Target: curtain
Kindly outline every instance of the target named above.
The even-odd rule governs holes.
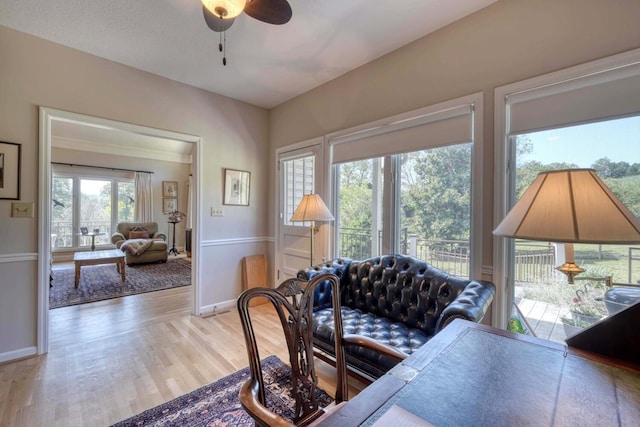
[[[135,193],[136,197],[135,212],[135,222],[146,222],[153,221],[153,208],[152,185],[151,173],[145,172],[135,172]]]
[[[193,199],[193,176],[190,174],[188,178],[188,189],[187,193],[188,199],[187,203],[186,222],[186,229],[192,229],[193,219],[192,214],[193,216],[193,205],[192,207]]]

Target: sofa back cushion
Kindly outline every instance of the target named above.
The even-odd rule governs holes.
[[[130,235],[132,231],[141,232],[147,232],[148,236],[147,238],[152,238],[158,231],[158,224],[155,222],[124,222],[117,225],[117,231],[124,235],[125,239],[135,238]]]
[[[148,239],[150,238],[149,233],[147,230],[131,230],[129,233],[129,238],[132,239]]]
[[[443,311],[472,281],[462,278],[453,276],[421,260],[406,255],[386,255],[361,261],[337,260],[306,270],[302,275],[309,279],[317,274],[326,273],[335,273],[340,277],[341,295],[341,305],[373,314],[378,317],[384,317],[394,322],[400,322],[410,328],[420,329],[430,336],[437,332],[437,323]],[[326,296],[317,292],[316,299],[318,307],[325,307]]]

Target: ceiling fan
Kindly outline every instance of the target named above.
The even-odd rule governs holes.
[[[226,39],[226,30],[229,29],[237,17],[243,12],[255,19],[269,24],[280,25],[288,23],[292,16],[292,10],[287,0],[201,0],[203,5],[203,13],[206,24],[211,30],[221,33],[221,37],[219,45],[219,49],[223,54],[223,65],[226,65],[225,43]]]

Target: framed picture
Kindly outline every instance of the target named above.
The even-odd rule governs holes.
[[[87,235],[88,233],[88,228],[86,227],[80,227],[81,234],[83,235]]]
[[[178,207],[177,198],[163,198],[163,213],[167,214],[176,211]]]
[[[250,197],[250,172],[230,169],[225,169],[224,184],[224,192],[223,205],[233,205],[248,206]]]
[[[163,197],[173,198],[177,198],[178,196],[178,183],[174,181],[164,181],[162,182],[163,188]]]
[[[21,154],[21,145],[19,144],[6,142],[0,142],[0,199],[19,200],[20,196],[20,176]]]

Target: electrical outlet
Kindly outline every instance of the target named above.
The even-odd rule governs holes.
[[[34,212],[34,204],[31,202],[12,202],[11,215],[12,217],[27,218],[33,218]]]
[[[224,216],[223,209],[221,208],[217,208],[211,207],[211,216],[222,217]]]

